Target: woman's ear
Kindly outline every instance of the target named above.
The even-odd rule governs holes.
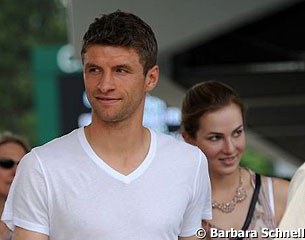
[[[185,141],[186,142],[193,145],[197,145],[194,143],[196,142],[189,134],[184,131],[183,130],[182,135]]]

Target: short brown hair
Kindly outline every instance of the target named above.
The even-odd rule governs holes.
[[[150,26],[137,16],[133,14],[124,12],[118,10],[109,14],[105,14],[95,20],[89,27],[83,38],[82,48],[81,53],[82,59],[88,47],[96,44],[101,45],[122,47],[134,49],[140,57],[140,62],[143,67],[143,72],[145,76],[150,68],[156,65],[158,48],[155,36]]]

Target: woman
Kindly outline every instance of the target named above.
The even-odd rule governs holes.
[[[185,140],[190,143],[197,146],[205,153],[208,158],[212,189],[212,196],[213,218],[211,221],[203,221],[203,226],[206,231],[211,234],[211,228],[219,230],[228,230],[232,228],[243,233],[247,232],[260,234],[263,228],[273,229],[277,227],[284,212],[287,198],[288,186],[289,182],[282,179],[256,175],[251,169],[238,167],[246,145],[245,132],[245,117],[243,104],[239,96],[232,88],[220,82],[214,81],[208,81],[196,85],[187,92],[182,104],[182,134]],[[233,237],[233,231],[221,231],[229,234],[227,238]]]
[[[16,167],[22,157],[29,151],[29,147],[25,140],[18,136],[16,136],[8,132],[4,132],[0,137],[0,217],[2,214],[6,198],[8,194],[10,186],[12,182],[15,175]],[[10,240],[12,237],[12,233],[8,229],[3,222],[0,221],[0,240]]]

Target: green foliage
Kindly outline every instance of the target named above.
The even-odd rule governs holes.
[[[241,166],[243,167],[247,167],[258,173],[269,176],[273,176],[274,174],[274,170],[273,161],[270,159],[269,159],[262,154],[258,153],[258,152],[251,149],[247,148],[244,154],[240,163]]]
[[[33,47],[41,45],[58,44],[63,44],[67,42],[66,25],[66,12],[60,1],[50,0],[1,0],[0,7],[0,53],[1,51],[0,65],[0,131],[8,130],[27,136],[32,144],[35,142],[35,117],[33,108],[32,93],[33,86],[32,85],[30,51]]]

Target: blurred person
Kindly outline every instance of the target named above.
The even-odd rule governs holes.
[[[305,209],[304,205],[305,193],[305,162],[297,170],[293,176],[291,182],[289,186],[288,195],[287,207],[285,211],[284,215],[280,223],[279,228],[281,230],[297,231],[299,227],[300,228],[305,228]],[[294,238],[289,238],[292,239]]]
[[[0,215],[2,214],[5,202],[12,182],[15,175],[16,167],[20,160],[29,150],[29,146],[25,139],[19,136],[15,135],[10,132],[5,132],[0,135]],[[10,240],[12,236],[11,231],[3,224],[5,223],[0,222],[0,240]]]
[[[211,219],[211,195],[207,161],[203,153],[197,148],[168,136],[143,127],[142,123],[145,95],[154,88],[158,81],[159,69],[156,64],[157,54],[157,43],[152,29],[142,20],[133,14],[117,11],[95,19],[84,36],[82,50],[83,73],[86,92],[92,108],[92,121],[90,125],[77,129],[66,135],[34,149],[21,161],[7,200],[2,219],[11,229],[15,228],[14,240],[68,240],[100,239],[107,240],[123,239],[128,240],[159,240],[196,239],[195,234],[201,226],[201,219]]]
[[[243,231],[248,230],[254,230],[258,235],[263,227],[273,229],[277,227],[282,217],[286,205],[287,191],[289,182],[285,180],[271,177],[261,176],[246,168],[239,167],[241,158],[246,146],[245,131],[245,119],[244,106],[240,97],[232,88],[225,84],[217,81],[206,81],[198,84],[188,90],[183,100],[182,109],[182,135],[186,141],[200,148],[206,155],[208,160],[212,189],[212,199],[213,217],[211,221],[203,220],[203,227],[210,234],[211,228],[218,230],[228,230],[232,228]]]

